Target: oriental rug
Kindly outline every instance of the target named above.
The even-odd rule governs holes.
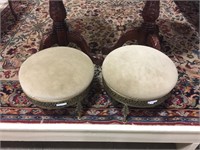
[[[199,5],[197,1],[192,2],[176,3],[172,0],[162,0],[160,6],[160,15],[157,23],[160,29],[160,34],[162,38],[162,51],[172,59],[178,69],[179,77],[178,83],[172,92],[172,96],[161,105],[154,108],[144,109],[130,107],[130,114],[127,119],[127,122],[123,122],[122,105],[118,103],[114,104],[106,93],[102,85],[101,76],[101,67],[96,65],[95,72],[95,77],[93,83],[93,87],[88,96],[83,102],[83,114],[80,121],[76,117],[75,108],[73,107],[57,110],[46,110],[38,107],[31,103],[21,89],[18,79],[18,72],[21,64],[29,57],[38,51],[42,38],[46,37],[51,31],[52,21],[48,12],[48,1],[44,0],[15,1],[15,10],[19,16],[19,20],[15,22],[13,17],[8,7],[1,13],[1,33],[0,56],[0,106],[1,122],[28,123],[85,123],[108,124],[131,124],[154,125],[200,125],[200,97],[199,99],[200,86],[199,82],[200,76],[200,60],[198,24],[199,14],[196,3]],[[93,52],[100,53],[102,48],[106,46],[112,46],[118,39],[121,34],[134,27],[141,25],[142,21],[141,13],[144,6],[144,1],[136,0],[76,0],[64,0],[67,13],[66,19],[71,29],[79,31],[86,40]],[[125,44],[135,44],[135,42],[128,42]],[[71,44],[68,46],[77,47]]]

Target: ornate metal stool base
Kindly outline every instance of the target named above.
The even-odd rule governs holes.
[[[147,108],[149,108],[154,107],[161,104],[167,99],[171,96],[171,93],[169,93],[162,97],[154,100],[144,100],[136,98],[133,99],[127,98],[123,96],[122,96],[114,91],[110,88],[108,86],[103,79],[103,84],[105,89],[107,93],[112,99],[117,101],[122,104],[123,104],[123,106],[122,113],[124,117],[123,121],[126,121],[127,119],[128,114],[130,113],[129,109],[129,105],[130,107]]]
[[[123,116],[125,121],[129,112],[128,106],[135,107],[143,108],[147,108],[154,107],[162,103],[170,97],[171,90],[173,89],[177,82],[178,78],[178,73],[175,65],[169,57],[163,53],[151,47],[138,45],[127,45],[116,49],[107,55],[103,63],[102,68],[103,83],[105,90],[111,98],[123,104],[124,106],[122,110]]]

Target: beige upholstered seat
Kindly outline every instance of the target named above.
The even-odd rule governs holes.
[[[132,45],[130,46],[124,46],[117,49],[111,52],[105,59],[102,66],[102,72],[105,89],[112,98],[126,105],[137,107],[152,107],[161,103],[168,97],[170,92],[176,84],[178,78],[178,74],[175,65],[170,58],[161,52],[157,50],[146,46]]]
[[[67,47],[52,47],[54,48],[49,48],[41,51],[29,57],[21,66],[19,73],[19,79],[21,86],[23,90],[32,100],[35,104],[41,107],[50,109],[55,108],[60,108],[79,103],[87,94],[89,87],[94,75],[94,66],[92,62],[88,56],[82,52],[73,48]]]

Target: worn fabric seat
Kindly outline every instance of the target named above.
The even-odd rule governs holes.
[[[88,56],[83,52],[73,48],[67,47],[52,47],[54,48],[49,48],[41,51],[29,57],[21,66],[19,72],[19,80],[22,88],[25,94],[31,99],[33,103],[43,108],[54,109],[66,107],[72,105],[77,104],[78,109],[80,109],[80,102],[86,97],[91,83],[93,79],[94,73],[94,66],[92,62]]]
[[[110,96],[114,99],[124,104],[124,107],[123,111],[125,116],[129,113],[127,106],[140,107],[152,107],[160,104],[170,96],[170,92],[176,84],[178,77],[177,69],[175,65],[169,57],[163,53],[153,48],[145,46],[134,45],[124,46],[117,49],[108,54],[103,63],[102,68],[103,81],[105,89]]]

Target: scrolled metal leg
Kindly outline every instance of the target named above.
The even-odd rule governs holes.
[[[81,101],[79,101],[76,106],[77,118],[79,120],[81,120],[82,112],[83,107]]]
[[[124,119],[123,117],[123,122],[126,122],[127,121],[127,117],[130,112],[128,107],[125,103],[124,106],[122,110],[122,112]]]

